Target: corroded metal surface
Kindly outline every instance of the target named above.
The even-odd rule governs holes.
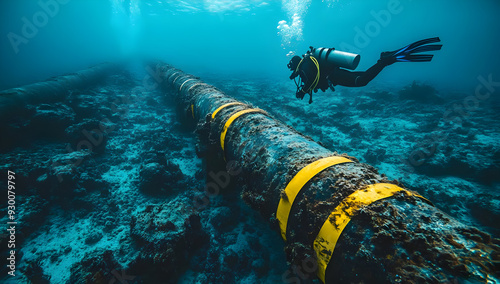
[[[320,260],[316,266],[301,271],[316,274],[327,283],[444,283],[452,281],[466,281],[483,283],[498,280],[500,248],[500,241],[475,228],[463,225],[439,210],[424,198],[405,190],[366,206],[352,205],[361,208],[341,216],[330,215],[340,206],[348,208],[353,199],[345,199],[355,192],[363,191],[370,185],[386,183],[404,187],[396,181],[389,180],[370,165],[359,163],[356,158],[330,151],[319,144],[263,112],[251,111],[234,118],[240,111],[258,108],[249,104],[226,104],[238,101],[198,79],[164,63],[151,64],[156,71],[162,86],[173,96],[182,121],[190,126],[198,125],[200,139],[211,150],[208,158],[237,163],[241,170],[237,180],[243,200],[269,220],[275,229],[280,232],[276,211],[280,201],[287,201],[288,196],[284,189],[300,170],[314,162],[327,157],[343,156],[352,162],[337,164],[322,171],[306,183],[295,198],[288,219],[285,250],[291,264],[300,265],[310,258],[317,260],[320,254],[332,255],[325,272]],[[327,222],[335,223],[341,218],[351,219],[332,251],[315,251],[313,246],[323,225]]]

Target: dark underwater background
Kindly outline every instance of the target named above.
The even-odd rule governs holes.
[[[472,1],[389,0],[365,1],[252,1],[52,0],[30,1],[2,0],[0,4],[0,90],[14,88],[70,73],[104,62],[118,62],[127,65],[127,70],[108,77],[102,84],[72,91],[64,101],[41,104],[26,104],[22,113],[1,122],[0,162],[2,186],[7,191],[7,171],[16,172],[17,260],[16,277],[8,276],[4,260],[8,255],[6,230],[1,231],[1,283],[320,283],[317,279],[291,276],[280,235],[261,216],[242,201],[237,186],[211,197],[208,207],[200,209],[193,205],[193,198],[205,189],[204,161],[196,156],[196,136],[177,121],[174,102],[158,89],[135,96],[133,90],[144,85],[148,72],[142,60],[162,60],[213,85],[236,99],[252,103],[333,151],[354,156],[430,199],[439,208],[462,223],[476,227],[497,239],[500,235],[500,32],[500,2],[494,0]],[[375,63],[383,51],[392,51],[419,39],[440,36],[443,46],[430,63],[397,63],[388,67],[367,86],[359,88],[336,87],[336,91],[314,93],[312,105],[295,98],[295,85],[286,66],[292,55],[303,55],[310,47],[332,47],[362,55],[358,70],[365,70]],[[104,118],[113,128],[91,152],[73,150],[84,129],[95,129]],[[7,199],[3,198],[1,223],[7,224]]]

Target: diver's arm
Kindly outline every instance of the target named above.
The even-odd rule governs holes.
[[[330,81],[335,85],[338,85],[350,87],[360,87],[365,86],[380,73],[387,64],[380,60],[367,70],[363,72],[354,72],[343,69],[336,69],[329,77]]]

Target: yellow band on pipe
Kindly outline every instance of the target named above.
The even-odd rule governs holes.
[[[281,197],[277,211],[276,216],[279,222],[282,238],[286,241],[287,224],[289,216],[294,200],[306,183],[319,173],[327,168],[337,164],[352,162],[352,161],[344,157],[336,156],[332,156],[318,160],[302,168],[292,179],[287,185],[284,191],[286,194],[285,198]]]
[[[194,104],[191,104],[191,111],[193,119],[195,118],[194,111]]]
[[[205,85],[207,84],[201,83],[196,83],[194,84],[190,87],[189,87],[187,91],[188,93],[192,90],[191,89],[197,86]]]
[[[172,85],[174,85],[177,79],[181,77],[183,75],[180,75],[178,76],[173,80]]]
[[[223,108],[234,105],[245,105],[244,103],[238,102],[230,102],[232,103],[228,103],[221,106],[215,110],[212,114],[212,119],[214,119],[217,113],[223,109]]]
[[[183,85],[188,82],[193,80],[197,80],[195,79],[189,79],[185,81],[181,84],[181,85],[179,89],[179,92],[181,92]]]
[[[224,151],[224,143],[227,131],[230,126],[233,122],[235,120],[239,117],[245,114],[252,113],[261,113],[265,115],[267,115],[268,114],[264,111],[260,109],[246,109],[241,111],[237,112],[230,117],[225,124],[221,133],[220,139],[221,145],[222,150]]]
[[[392,196],[398,192],[403,191],[410,195],[424,199],[427,203],[428,200],[417,194],[406,190],[393,184],[383,183],[370,185],[366,188],[358,190],[353,193],[343,200],[342,203],[335,208],[323,225],[312,246],[316,252],[318,260],[318,276],[325,284],[325,276],[326,270],[332,256],[337,242],[343,230],[350,221],[352,216],[363,207],[371,204],[376,201]]]
[[[181,72],[177,71],[173,73],[169,76],[168,76],[167,80],[170,81],[170,78],[176,74],[180,73]]]

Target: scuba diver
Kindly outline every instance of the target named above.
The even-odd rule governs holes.
[[[301,57],[295,56],[290,60],[287,66],[293,72],[289,78],[294,80],[297,87],[296,97],[302,100],[306,93],[310,95],[309,105],[312,103],[312,91],[317,92],[320,88],[324,93],[329,87],[333,92],[336,85],[351,87],[360,87],[365,86],[373,79],[387,66],[397,62],[427,62],[432,60],[433,55],[423,54],[414,54],[423,52],[441,50],[442,44],[430,44],[440,42],[439,37],[435,37],[418,41],[402,48],[391,52],[382,52],[379,60],[374,65],[364,72],[354,72],[345,69],[355,70],[358,65],[360,60],[360,55],[336,50],[333,48],[314,48],[311,46],[309,51]],[[296,81],[296,77],[299,77],[299,82]]]

